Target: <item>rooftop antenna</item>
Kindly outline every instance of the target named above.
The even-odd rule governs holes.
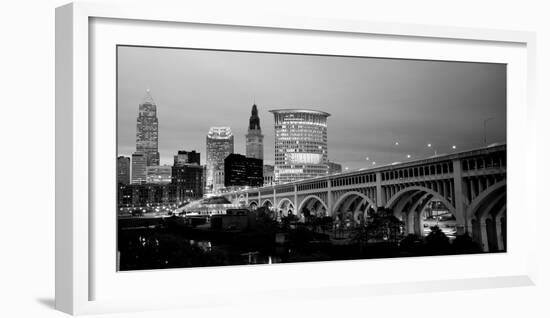
[[[150,102],[151,104],[155,104],[154,100],[151,95],[150,93],[150,89],[148,87],[146,90],[146,94],[143,100],[145,102]]]

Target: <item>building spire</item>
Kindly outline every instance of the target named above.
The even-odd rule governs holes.
[[[154,98],[153,100],[152,96],[150,92],[150,89],[146,89],[146,93],[143,99],[143,103],[149,103],[155,105]]]
[[[249,122],[249,130],[260,130],[260,121],[256,104],[254,103],[252,107],[251,114]]]
[[[259,159],[263,160],[263,137],[260,126],[260,119],[258,115],[258,110],[254,99],[254,104],[252,105],[251,114],[249,121],[248,131],[246,135],[246,157],[251,158]]]

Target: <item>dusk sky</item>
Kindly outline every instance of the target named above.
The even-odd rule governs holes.
[[[205,163],[206,135],[211,126],[230,126],[234,134],[235,152],[245,154],[245,138],[252,105],[255,101],[258,108],[264,140],[264,164],[274,164],[274,138],[273,115],[268,110],[284,108],[304,108],[328,112],[328,159],[352,170],[372,166],[372,160],[378,165],[406,161],[409,153],[415,159],[434,155],[434,148],[439,153],[451,153],[451,145],[457,145],[457,151],[483,146],[483,120],[493,118],[487,122],[487,143],[506,142],[506,65],[492,64],[303,55],[134,47],[118,47],[118,154],[129,156],[135,151],[136,122],[139,106],[149,88],[156,103],[159,123],[159,150],[162,164],[171,164],[178,150],[196,150],[201,153],[201,163]],[[431,151],[427,146],[428,142],[434,146]]]

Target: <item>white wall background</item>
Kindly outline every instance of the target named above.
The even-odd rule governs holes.
[[[58,0],[39,0],[17,1],[2,1],[0,13],[0,106],[3,110],[0,116],[1,143],[0,162],[2,169],[0,206],[0,317],[61,317],[65,315],[53,310],[54,282],[54,8],[67,2]],[[246,11],[250,13],[271,12],[297,16],[306,16],[460,26],[536,31],[538,36],[537,61],[538,91],[537,95],[539,152],[533,163],[545,167],[545,159],[549,158],[548,125],[550,102],[546,91],[550,86],[550,21],[545,1],[464,0],[458,1],[427,0],[325,1],[240,1],[187,1],[192,4],[228,13]],[[547,235],[539,233],[533,239],[540,247],[538,286],[522,288],[359,298],[329,302],[294,302],[285,307],[267,308],[253,305],[245,308],[207,308],[184,312],[172,311],[108,315],[114,317],[228,317],[258,316],[267,317],[293,316],[326,317],[364,316],[407,317],[437,316],[454,317],[550,317],[549,241]],[[533,199],[539,197],[539,229],[548,224],[547,207],[540,202],[549,190],[540,180],[538,186],[533,185]],[[548,171],[540,171],[539,180],[549,178]],[[161,1],[151,1],[155,7],[161,5]]]

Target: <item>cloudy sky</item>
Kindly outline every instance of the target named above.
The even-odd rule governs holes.
[[[176,150],[198,150],[204,163],[206,135],[210,126],[230,126],[235,136],[235,152],[245,154],[245,137],[252,104],[256,102],[264,135],[264,161],[272,164],[274,159],[274,139],[273,116],[268,110],[282,108],[306,108],[328,112],[328,159],[351,169],[371,167],[374,160],[377,165],[407,160],[407,153],[414,159],[433,155],[435,149],[440,153],[450,153],[452,144],[461,150],[482,146],[484,137],[483,120],[493,118],[486,122],[487,143],[506,142],[506,67],[502,64],[491,64],[301,55],[136,47],[118,47],[118,153],[129,156],[135,151],[135,135],[138,107],[148,88],[157,105],[159,124],[159,149],[162,164],[171,164]],[[434,146],[431,151],[427,146],[428,142]]]

